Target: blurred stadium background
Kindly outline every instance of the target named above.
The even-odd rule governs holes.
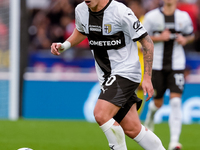
[[[92,114],[94,106],[100,91],[94,67],[94,62],[88,44],[87,39],[77,46],[68,50],[60,56],[55,56],[50,53],[50,46],[52,42],[63,42],[72,32],[75,26],[74,17],[74,7],[83,0],[0,0],[0,136],[0,149],[11,150],[23,147],[30,147],[36,150],[41,150],[66,149],[70,150],[83,149],[87,150],[92,149],[97,150],[108,149],[106,140],[95,122]],[[192,19],[196,38],[194,42],[185,47],[186,57],[187,58],[185,76],[186,82],[182,105],[183,117],[183,131],[181,141],[183,144],[183,150],[191,149],[196,150],[200,149],[199,139],[200,109],[200,11],[200,0],[180,0],[178,8],[188,12]],[[165,98],[165,105],[156,113],[155,122],[157,123],[155,132],[161,139],[166,147],[168,146],[169,135],[167,122],[170,108],[167,102],[169,91],[166,91]],[[162,2],[159,0],[143,0],[144,12],[148,11],[159,6]],[[146,115],[148,101],[139,112],[142,121],[145,119]],[[141,149],[133,142],[128,138],[128,149]],[[128,5],[131,0],[121,0],[124,3]]]

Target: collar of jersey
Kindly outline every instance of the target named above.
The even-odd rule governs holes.
[[[166,16],[163,11],[163,7],[159,7],[160,12],[165,16]],[[175,8],[174,14],[173,14],[169,16],[173,16],[175,13],[176,9]]]
[[[88,7],[90,13],[96,15],[102,14],[107,7],[109,6],[112,1],[113,0],[109,0],[109,1],[105,7],[101,10],[97,12],[95,12],[91,11]]]

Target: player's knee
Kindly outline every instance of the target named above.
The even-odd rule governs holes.
[[[134,138],[138,135],[140,131],[136,130],[124,130],[125,134],[129,137],[133,139]]]
[[[95,119],[98,124],[101,125],[102,125],[102,119],[100,115],[94,114]]]
[[[102,113],[103,112],[98,112],[94,111],[94,116],[96,121],[100,126],[107,122],[110,118],[107,117],[106,114]]]
[[[139,125],[135,125],[130,128],[131,127],[125,128],[123,128],[124,132],[127,136],[131,138],[135,138],[140,132],[141,128],[141,124],[137,124]]]
[[[156,99],[155,98],[154,103],[157,108],[160,108],[163,104],[163,98],[159,98],[161,99]]]
[[[175,98],[170,99],[170,105],[172,109],[175,108],[176,108],[176,109],[181,107],[181,98],[177,97],[173,97]]]

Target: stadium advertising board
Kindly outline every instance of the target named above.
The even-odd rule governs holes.
[[[79,81],[81,82],[73,81],[64,81],[66,82],[60,81],[25,81],[24,87],[23,106],[23,118],[27,118],[32,119],[30,118],[51,119],[82,119],[82,120],[86,119],[87,121],[94,122],[93,110],[100,91],[99,83],[95,82],[89,82]],[[185,91],[183,95],[182,107],[183,115],[183,123],[187,124],[194,123],[200,123],[200,94],[198,89],[200,89],[200,84],[185,84]],[[167,101],[169,98],[169,91],[166,91],[165,96],[164,104],[160,110],[156,113],[155,118],[155,122],[158,123],[168,120],[169,113],[170,111],[170,107]],[[147,104],[150,102],[146,102],[143,106],[140,116],[141,120],[145,119],[147,111]]]

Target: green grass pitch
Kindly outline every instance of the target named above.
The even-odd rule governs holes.
[[[28,147],[34,150],[109,150],[108,144],[105,136],[99,127],[96,123],[91,123],[84,121],[77,121],[55,120],[22,120],[16,121],[0,120],[0,150],[16,150],[22,147]],[[182,125],[182,131],[180,141],[183,145],[183,150],[200,150],[200,124],[194,124],[190,125]],[[159,136],[162,141],[164,146],[167,148],[169,140],[169,128],[167,123],[163,123],[161,124],[156,124],[155,129],[155,133]],[[128,150],[143,150],[139,145],[129,138],[127,136],[127,144]]]

